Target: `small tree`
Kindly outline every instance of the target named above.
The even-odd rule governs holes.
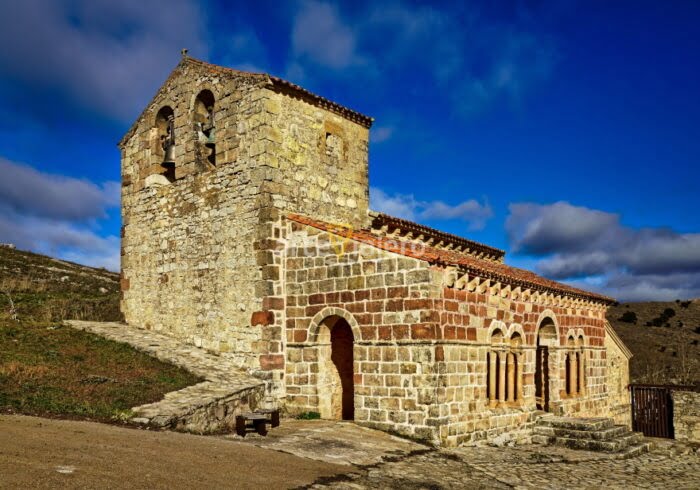
[[[638,319],[636,313],[632,311],[626,311],[618,320],[622,322],[636,324]]]

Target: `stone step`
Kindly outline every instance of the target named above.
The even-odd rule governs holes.
[[[584,431],[594,431],[606,429],[613,427],[614,423],[613,419],[605,418],[584,418],[562,417],[551,416],[549,417],[544,417],[538,420],[537,425],[562,429],[566,429]]]
[[[627,459],[632,458],[651,451],[654,447],[653,443],[649,442],[640,442],[640,443],[630,446],[619,453],[619,459]]]
[[[534,434],[555,437],[563,437],[589,439],[605,440],[609,440],[622,435],[630,431],[624,426],[620,425],[598,430],[580,430],[572,429],[541,425],[537,425],[534,429]]]
[[[595,451],[616,452],[623,451],[630,447],[636,446],[642,442],[643,438],[639,433],[627,432],[629,433],[611,440],[603,440],[540,435],[533,435],[532,439],[533,443],[562,446],[572,449]]]

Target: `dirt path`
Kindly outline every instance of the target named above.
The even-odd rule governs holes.
[[[196,488],[290,488],[311,483],[318,478],[353,471],[348,467],[298,457],[293,455],[220,438],[198,436],[168,432],[153,432],[123,428],[95,423],[2,415],[0,419],[0,488],[142,488],[157,489]]]

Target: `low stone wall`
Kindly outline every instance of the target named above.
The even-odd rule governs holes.
[[[246,412],[254,410],[263,404],[265,396],[265,388],[263,384],[233,392],[229,386],[218,386],[213,382],[204,382],[197,385],[167,394],[164,400],[155,403],[133,408],[134,417],[130,420],[135,423],[185,432],[190,432],[200,434],[207,434],[233,431],[235,427],[235,416]]]
[[[700,442],[700,392],[672,390],[674,431],[675,439],[686,442]]]
[[[73,328],[90,332],[118,342],[123,342],[162,361],[176,365],[202,377],[204,381],[177,391],[166,393],[162,400],[132,408],[132,423],[195,433],[214,433],[234,430],[236,415],[259,408],[276,408],[268,395],[264,382],[237,368],[235,361],[184,343],[177,339],[148,330],[113,322],[68,321]]]

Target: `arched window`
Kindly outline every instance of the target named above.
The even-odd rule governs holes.
[[[516,332],[511,335],[509,343],[510,351],[507,356],[506,368],[507,372],[507,401],[512,402],[518,402],[522,400],[522,338],[520,334]]]
[[[505,385],[505,362],[503,341],[504,337],[501,330],[495,329],[490,338],[491,348],[487,355],[487,391],[490,404],[494,407],[497,403],[505,401],[504,391]]]
[[[156,140],[154,145],[152,145],[152,149],[162,168],[162,174],[171,182],[175,180],[175,165],[176,167],[174,148],[175,150],[175,129],[174,125],[175,117],[173,109],[169,106],[164,106],[158,111],[155,121],[155,126]]]
[[[490,340],[491,348],[487,353],[486,359],[487,363],[487,396],[492,407],[496,406],[518,402],[522,401],[522,339],[519,333],[514,333],[506,343],[502,330],[495,329]]]
[[[198,151],[201,160],[205,160],[212,165],[216,165],[216,148],[215,125],[215,98],[211,90],[205,89],[198,94],[195,100],[193,118],[197,135]]]

